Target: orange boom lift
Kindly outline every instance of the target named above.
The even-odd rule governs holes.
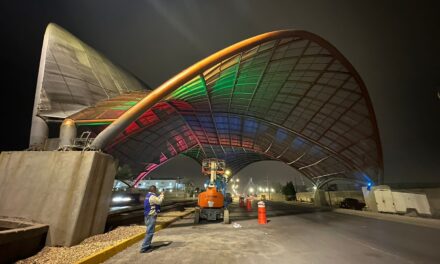
[[[206,188],[206,190],[198,195],[198,204],[195,211],[194,223],[198,224],[201,218],[210,221],[214,221],[219,219],[223,219],[223,223],[229,224],[229,212],[227,206],[225,206],[226,185],[228,181],[228,176],[225,172],[225,161],[223,160],[211,158],[203,160],[202,165],[202,174],[210,176],[209,183]]]

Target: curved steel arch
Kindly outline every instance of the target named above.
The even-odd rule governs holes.
[[[347,177],[354,173],[365,175],[367,170],[373,170],[371,177],[378,179],[383,169],[382,152],[375,116],[367,90],[358,73],[339,51],[325,40],[309,32],[297,30],[285,30],[267,33],[239,42],[204,59],[183,71],[151,92],[111,122],[109,126],[99,133],[91,147],[95,149],[103,149],[117,156],[130,156],[127,150],[137,148],[143,139],[152,138],[141,133],[157,126],[167,127],[156,147],[174,149],[169,157],[177,153],[175,144],[168,143],[177,128],[188,132],[183,140],[189,149],[196,143],[204,153],[208,152],[215,156],[226,156],[235,153],[234,148],[242,148],[245,153],[264,153],[267,157],[283,161],[295,168],[311,179],[337,172]],[[180,125],[162,124],[169,122],[160,118],[160,122],[156,124],[139,124],[139,119],[148,112],[156,111],[158,104],[167,104],[175,114],[174,120]],[[161,150],[145,146],[142,153],[148,150],[164,154]],[[273,90],[271,101],[263,95]],[[246,131],[248,127],[254,127],[253,136]],[[284,90],[287,99],[278,102]],[[361,133],[356,127],[365,128],[366,134]],[[122,145],[131,144],[124,153]],[[130,132],[133,126],[137,128],[135,135]],[[316,124],[315,119],[327,124]],[[297,43],[303,43],[302,47],[296,48]],[[287,55],[299,51],[294,57]],[[302,95],[294,94],[303,89]],[[347,131],[354,135],[346,135]],[[289,70],[279,70],[284,67]]]

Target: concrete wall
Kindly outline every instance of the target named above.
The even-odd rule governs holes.
[[[315,194],[314,192],[297,192],[296,195],[297,201],[303,202],[312,203],[314,202]]]
[[[285,196],[283,194],[279,193],[270,193],[270,200],[269,197],[269,193],[267,192],[259,192],[258,195],[258,199],[260,199],[262,195],[265,195],[265,199],[267,200],[276,201],[286,201]]]
[[[31,151],[27,152],[1,152],[0,157],[0,216],[19,217],[50,225],[46,245],[54,245],[71,246],[94,234],[103,233],[110,203],[112,187],[117,165],[114,159],[109,155],[98,152],[88,152],[70,151],[66,152],[50,151]]]
[[[319,192],[318,190],[315,192],[299,192],[296,194],[297,200],[301,202],[314,203],[318,206],[327,206],[338,207],[341,201],[346,198],[353,198],[359,200],[360,202],[364,202],[364,198],[361,191],[335,191],[327,192],[320,190]]]

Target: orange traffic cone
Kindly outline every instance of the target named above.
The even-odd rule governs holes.
[[[265,203],[263,201],[259,201],[261,202],[258,202],[258,223],[261,224],[267,224],[267,220],[266,213]]]
[[[247,201],[247,209],[248,211],[252,211],[252,206],[251,199],[248,198]]]

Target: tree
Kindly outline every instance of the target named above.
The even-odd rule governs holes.
[[[288,182],[287,182],[285,186],[282,187],[282,192],[286,197],[287,200],[296,200],[296,191],[292,181]]]

